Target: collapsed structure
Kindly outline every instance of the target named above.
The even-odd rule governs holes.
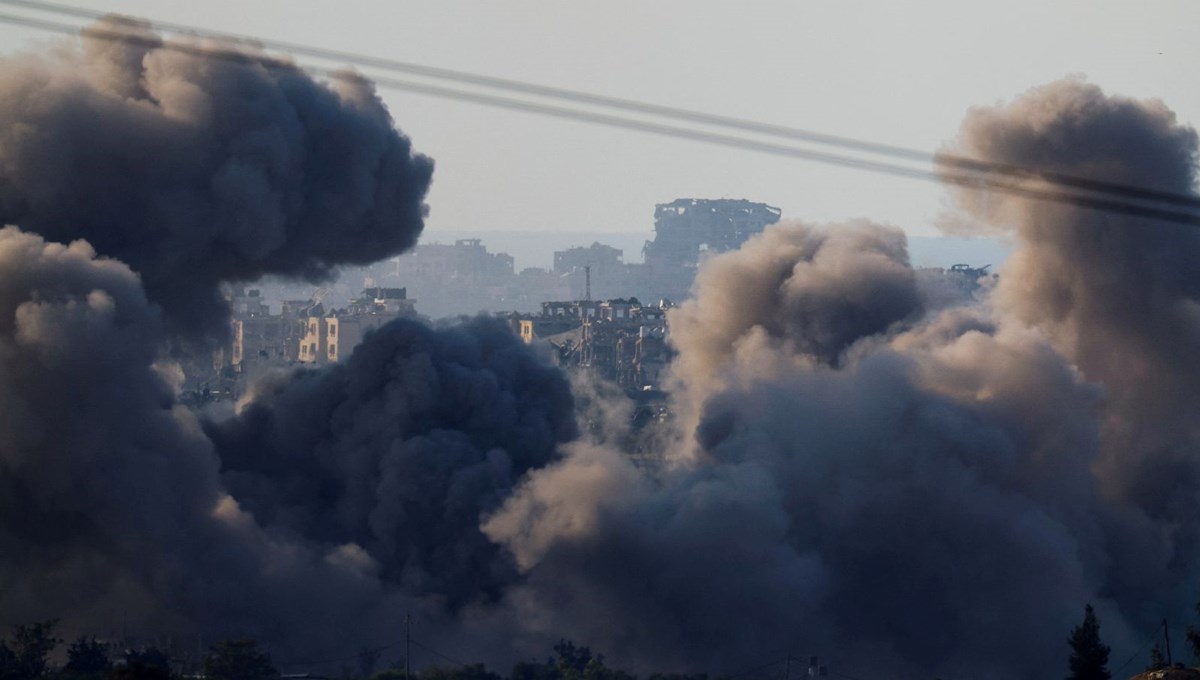
[[[751,237],[763,231],[766,227],[779,221],[781,209],[762,203],[757,203],[742,199],[703,199],[681,198],[670,203],[658,204],[655,211],[655,239],[645,243],[644,254],[646,264],[660,269],[694,268],[705,253],[718,253],[736,249]]]
[[[644,305],[636,298],[618,299],[603,301],[583,300],[543,302],[543,313],[536,315],[510,315],[509,324],[525,343],[544,342],[553,348],[560,365],[585,369],[624,388],[632,390],[657,389],[662,373],[670,359],[670,349],[667,343],[668,330],[666,316],[670,303],[664,302],[654,305]]]

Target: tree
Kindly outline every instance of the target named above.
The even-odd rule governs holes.
[[[259,648],[255,639],[243,639],[222,641],[214,644],[204,662],[204,674],[211,680],[276,680],[280,674],[273,665],[268,654]]]
[[[1083,622],[1073,630],[1068,640],[1071,651],[1069,663],[1071,673],[1066,680],[1111,680],[1111,675],[1107,668],[1110,648],[1102,643],[1099,633],[1100,626],[1092,605],[1088,604],[1085,608],[1085,614]]]
[[[514,667],[509,680],[634,680],[633,676],[624,671],[608,668],[604,663],[603,656],[598,654],[594,655],[588,647],[575,645],[572,641],[562,639],[554,647],[555,656],[548,658],[544,665],[534,662],[519,662]]]
[[[1192,649],[1194,660],[1200,662],[1200,630],[1193,625],[1189,625],[1186,632],[1186,637],[1189,645]],[[1200,615],[1200,602],[1198,602],[1195,607],[1197,614]]]
[[[168,655],[156,647],[149,647],[141,650],[126,650],[124,655],[125,665],[132,667],[141,667],[157,669],[169,674],[171,670]]]
[[[11,642],[0,642],[0,680],[32,680],[41,676],[46,672],[48,654],[63,641],[54,636],[54,630],[57,625],[56,619],[16,626],[13,631]]]
[[[111,666],[106,646],[96,642],[94,638],[80,636],[69,647],[67,653],[68,661],[63,670],[65,674],[78,678],[98,677],[104,675],[110,670]]]
[[[1168,666],[1161,647],[1156,641],[1151,651],[1151,659],[1150,664],[1146,667],[1146,671],[1152,671],[1164,669]]]
[[[565,680],[578,680],[594,660],[603,665],[603,656],[593,657],[589,648],[582,646],[577,646],[571,641],[561,638],[559,642],[553,648],[558,660],[552,659],[548,661],[548,665],[554,665],[558,670],[559,676]]]
[[[171,671],[168,657],[165,653],[153,646],[142,650],[127,649],[124,653],[122,661],[113,667],[106,676],[107,680],[171,680]]]
[[[476,663],[455,668],[430,668],[422,670],[418,676],[420,680],[501,680],[500,676],[486,669],[485,665]]]

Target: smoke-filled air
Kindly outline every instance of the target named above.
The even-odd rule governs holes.
[[[629,432],[625,398],[585,388],[493,318],[436,327],[405,319],[371,332],[344,363],[269,373],[233,409],[198,412],[180,402],[181,370],[169,348],[229,332],[220,286],[270,274],[319,280],[340,264],[370,262],[411,248],[422,229],[433,164],[403,136],[366,79],[320,82],[296,67],[252,59],[219,61],[167,47],[146,25],[111,18],[104,23],[142,37],[134,43],[85,40],[0,62],[0,216],[9,226],[0,231],[0,624],[60,617],[65,632],[90,633],[118,618],[128,627],[174,636],[257,637],[278,659],[346,657],[400,634],[406,616],[418,617],[425,642],[501,668],[569,638],[632,670],[732,672],[774,653],[808,651],[844,668],[888,669],[891,677],[1045,678],[1063,674],[1065,637],[1087,602],[1096,606],[1109,642],[1122,650],[1146,639],[1166,612],[1185,625],[1200,583],[1200,231],[1188,226],[958,187],[946,190],[965,223],[1012,238],[1016,251],[992,285],[949,302],[920,283],[899,228],[860,221],[837,224],[781,223],[700,268],[690,299],[670,311],[670,418],[649,438]],[[1008,103],[970,111],[945,152],[1182,193],[1194,193],[1198,137],[1161,102],[1126,99],[1078,79],[1032,88]]]

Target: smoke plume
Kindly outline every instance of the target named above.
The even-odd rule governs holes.
[[[176,371],[156,362],[161,341],[159,312],[147,300],[135,273],[122,263],[98,257],[87,243],[53,244],[10,227],[0,230],[0,395],[0,544],[0,611],[5,624],[61,615],[73,630],[109,633],[117,616],[155,634],[240,629],[283,640],[277,627],[290,616],[309,617],[341,602],[320,620],[358,628],[359,623],[345,616],[354,609],[369,615],[368,604],[382,593],[355,568],[301,546],[281,544],[262,531],[221,486],[218,461],[192,413],[174,402]],[[312,630],[290,632],[289,640],[331,633]],[[282,618],[260,616],[268,607]]]
[[[687,413],[672,464],[647,472],[610,447],[575,444],[566,460],[534,473],[484,529],[510,549],[528,576],[509,600],[526,620],[576,635],[635,663],[722,668],[769,653],[819,653],[844,672],[861,676],[1041,677],[1061,672],[1066,655],[1062,639],[1088,601],[1097,605],[1116,650],[1135,646],[1164,613],[1182,624],[1196,584],[1196,431],[1187,413],[1194,411],[1196,308],[1194,230],[1143,218],[964,192],[960,200],[975,218],[1014,230],[1018,250],[984,305],[931,310],[923,316],[899,232],[867,225],[775,228],[736,252],[712,259],[698,278],[696,298],[671,316],[679,408]],[[1197,137],[1161,104],[1110,97],[1091,85],[1068,80],[1031,91],[1010,105],[972,111],[953,150],[979,158],[1179,192],[1192,192]]]
[[[451,608],[495,598],[516,576],[511,560],[479,532],[480,517],[495,510],[528,470],[546,465],[556,457],[556,447],[576,434],[570,389],[563,373],[540,362],[502,322],[480,318],[456,327],[436,331],[413,321],[396,321],[368,337],[347,362],[320,372],[301,372],[263,383],[236,417],[206,426],[221,459],[225,484],[236,499],[264,525],[322,545],[358,544],[377,565],[382,579],[443,597]]]
[[[81,47],[64,46],[47,56],[8,57],[0,66],[0,222],[62,242],[83,238],[101,253],[129,264],[142,278],[150,299],[163,307],[169,328],[185,336],[200,332],[219,337],[225,334],[227,313],[217,285],[225,281],[249,281],[270,274],[316,279],[329,276],[336,265],[370,263],[413,246],[421,230],[433,162],[413,151],[366,80],[347,78],[319,84],[297,67],[258,60],[255,48],[190,40],[184,43],[164,42],[144,24],[120,17],[101,20],[94,29],[131,36],[129,41],[85,37]],[[245,54],[246,58],[214,58],[194,50],[214,49]],[[193,51],[170,49],[179,44]]]
[[[1200,361],[1193,350],[1200,337],[1200,275],[1194,265],[1200,255],[1200,231],[1186,225],[1120,216],[1058,205],[960,192],[963,205],[976,218],[1016,232],[1018,246],[997,289],[996,301],[1009,316],[1043,330],[1087,378],[1106,387],[1104,478],[1108,490],[1191,530],[1200,518],[1200,500],[1179,485],[1185,479],[1198,480],[1196,454],[1199,431],[1191,415],[1200,404]],[[1075,80],[1034,89],[1025,98],[1004,109],[972,111],[965,122],[956,150],[993,160],[1118,183],[1186,194],[1194,192],[1198,140],[1194,129],[1180,125],[1161,101],[1142,102],[1104,95],[1098,87]]]

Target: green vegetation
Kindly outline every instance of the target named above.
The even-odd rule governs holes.
[[[1100,627],[1092,605],[1087,604],[1083,622],[1073,630],[1068,642],[1071,649],[1071,654],[1069,659],[1070,673],[1066,680],[1111,680],[1111,674],[1107,667],[1110,648],[1102,643],[1099,633]]]

